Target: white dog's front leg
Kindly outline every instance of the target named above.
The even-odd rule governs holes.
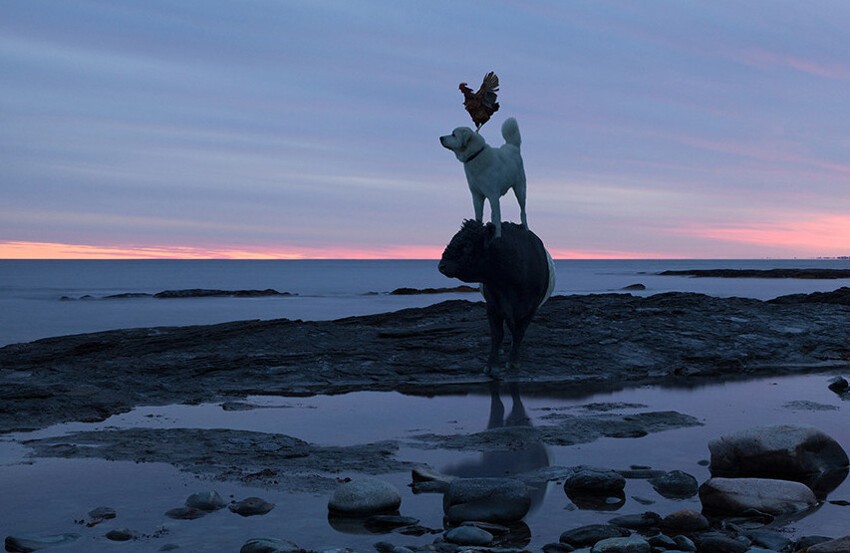
[[[489,198],[489,200],[491,211],[491,221],[495,228],[495,237],[497,238],[501,237],[501,222],[500,205],[500,201],[498,195],[494,198]]]
[[[483,214],[485,197],[483,194],[472,192],[472,196],[475,218],[479,222],[483,222]]]

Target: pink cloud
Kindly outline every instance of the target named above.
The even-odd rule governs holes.
[[[743,54],[743,59],[745,63],[763,68],[773,66],[785,67],[814,76],[837,80],[850,80],[850,69],[838,63],[824,63],[785,54],[772,52],[760,49],[748,49]]]

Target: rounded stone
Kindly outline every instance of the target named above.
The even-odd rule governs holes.
[[[288,540],[269,538],[254,538],[247,541],[240,550],[240,553],[295,553],[302,550],[296,544]]]
[[[474,545],[485,546],[493,542],[494,537],[490,532],[474,526],[461,526],[445,532],[445,539],[447,542],[459,545]]]
[[[114,529],[108,532],[105,536],[108,539],[112,541],[128,541],[134,539],[137,535],[137,533],[127,528],[121,529]]]
[[[564,487],[565,491],[595,494],[605,494],[613,492],[622,492],[625,487],[626,482],[624,477],[615,471],[611,470],[593,469],[588,468],[579,470],[570,476],[565,480]]]
[[[591,549],[591,553],[651,553],[651,547],[645,539],[638,537],[616,537],[602,540],[596,543]]]
[[[178,507],[180,508],[171,509],[164,514],[170,518],[182,520],[192,520],[200,518],[208,514],[208,511],[190,507]]]
[[[328,504],[329,511],[334,514],[349,516],[363,516],[385,512],[397,511],[401,503],[401,497],[397,489],[392,485],[382,480],[371,478],[359,478],[342,484],[336,489]]]
[[[679,532],[693,532],[705,530],[709,527],[709,522],[707,518],[700,513],[690,509],[683,509],[672,513],[663,518],[662,522],[662,526],[667,529]]]
[[[245,517],[252,516],[263,515],[271,511],[275,506],[274,504],[257,497],[250,497],[230,505],[229,508],[230,511]]]
[[[186,499],[185,504],[188,507],[198,509],[205,511],[215,511],[225,507],[227,503],[218,492],[214,491],[194,493]]]
[[[612,525],[604,524],[592,524],[579,527],[563,532],[560,537],[559,541],[574,547],[579,547],[590,546],[602,540],[615,537],[625,537],[629,535],[629,531],[623,528]]]
[[[818,503],[813,491],[800,482],[755,478],[711,478],[700,487],[699,493],[702,504],[705,511],[733,514],[740,514],[753,510],[773,515],[790,514],[812,507]]]
[[[655,490],[664,497],[674,499],[685,499],[695,496],[698,492],[699,484],[695,477],[682,471],[675,470],[665,473],[664,475],[651,479],[650,482]]]

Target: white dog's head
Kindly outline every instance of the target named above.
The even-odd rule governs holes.
[[[453,130],[452,134],[440,137],[440,141],[442,146],[454,152],[458,160],[464,163],[481,151],[486,145],[484,138],[479,134],[467,127],[458,127]]]

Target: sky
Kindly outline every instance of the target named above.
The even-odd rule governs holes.
[[[457,126],[471,126],[457,84],[477,87],[488,70],[500,77],[499,110],[481,131],[491,145],[501,145],[500,125],[511,115],[519,121],[527,183],[529,225],[556,258],[783,258],[850,255],[850,3],[843,1],[556,1],[548,2],[196,0],[3,0],[0,15],[0,258],[436,258],[473,209],[462,166],[437,140]],[[520,219],[512,192],[501,199],[503,220]]]

